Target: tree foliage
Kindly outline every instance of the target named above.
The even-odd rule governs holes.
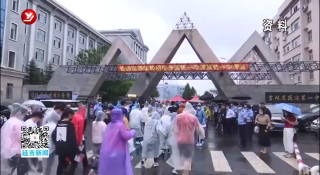
[[[159,92],[157,88],[155,88],[151,93],[150,97],[154,99],[160,96]]]
[[[197,92],[194,87],[191,88],[192,98],[195,96],[197,96]]]
[[[86,50],[78,54],[75,58],[75,62],[80,65],[87,65],[100,64],[100,63],[107,52],[109,50],[110,46],[108,45],[103,45],[103,46],[97,49],[92,49]]]
[[[29,63],[27,67],[26,66],[26,71],[27,75],[25,76],[26,84],[35,85],[42,84],[43,82],[43,72],[42,74],[36,63],[34,59],[32,59]]]
[[[213,97],[213,94],[208,91],[205,91],[203,95],[200,97],[204,96],[202,97]]]
[[[189,100],[193,98],[193,93],[191,88],[188,82],[187,85],[185,87],[184,91],[182,95],[182,98],[186,100]]]
[[[49,82],[53,75],[54,71],[52,63],[49,63],[46,67],[44,71],[43,78],[43,83],[45,84],[49,83]]]

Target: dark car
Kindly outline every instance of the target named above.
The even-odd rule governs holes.
[[[5,122],[9,119],[11,111],[9,105],[10,107],[11,103],[1,103],[1,109],[0,113],[1,111],[0,115],[1,113],[0,118],[0,127],[2,127]]]
[[[300,116],[298,116],[299,128],[300,131],[312,132],[312,127],[311,129],[312,122],[319,118],[319,106],[315,106],[315,107],[309,109],[309,110],[302,112],[302,115]]]

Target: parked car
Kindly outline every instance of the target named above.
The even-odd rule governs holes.
[[[71,100],[55,99],[51,99],[49,100],[39,100],[45,105],[46,109],[46,110],[53,109],[55,105],[60,104],[64,104],[66,105],[68,104],[72,107],[70,108],[76,112],[78,111],[78,106],[81,101],[77,100]]]
[[[1,107],[0,111],[1,109],[0,116],[0,129],[6,121],[10,118],[11,109],[10,108],[11,103],[1,103]]]
[[[300,116],[298,116],[299,128],[299,130],[308,132],[312,132],[311,125],[313,122],[314,121],[319,118],[319,106],[314,106],[314,107],[309,109],[309,110],[302,112],[302,115]]]
[[[317,137],[318,135],[319,137],[320,125],[320,118],[318,118],[312,122],[311,125],[311,131],[315,133]]]
[[[270,111],[272,116],[271,119],[271,123],[272,127],[271,131],[283,131],[284,127],[284,123],[281,118],[283,117],[283,113],[282,109],[275,107],[275,105],[266,105],[266,106]]]

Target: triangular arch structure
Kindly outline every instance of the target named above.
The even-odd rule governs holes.
[[[56,70],[47,87],[48,90],[55,90],[59,89],[65,91],[71,91],[80,92],[80,98],[94,97],[98,92],[99,89],[105,80],[107,75],[108,74],[71,74],[66,72],[63,67],[58,67]],[[128,45],[119,35],[113,43],[106,54],[101,61],[100,65],[106,65],[111,64],[118,58],[121,53],[126,60],[126,64],[143,64],[142,62]]]
[[[265,43],[256,30],[239,49],[230,59],[228,62],[241,62],[242,60],[249,52],[253,50],[256,52],[263,62],[267,63],[268,62],[278,62],[278,60],[275,54],[271,52],[269,48]],[[270,73],[277,84],[280,85],[285,84],[286,80],[282,77],[287,73],[281,72],[270,72]]]
[[[202,63],[214,63],[214,62],[218,63],[220,62],[216,55],[213,52],[209,46],[201,35],[197,29],[181,29],[179,30],[173,30],[160,48],[159,50],[151,61],[150,64],[170,63],[183,41],[185,39],[187,39],[196,54]],[[140,76],[135,82],[135,83],[131,88],[127,94],[135,94],[141,97],[147,97],[151,93],[152,89],[157,88],[156,87],[162,78],[164,73],[150,73],[150,78],[146,82],[144,76]],[[234,81],[233,81],[228,73],[222,76],[217,72],[209,72],[209,77],[212,81],[220,94],[225,95],[223,89],[230,85],[235,85]]]

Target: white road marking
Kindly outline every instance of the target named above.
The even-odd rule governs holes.
[[[282,160],[294,168],[298,170],[298,164],[296,159],[294,158],[287,158],[283,156],[287,153],[283,152],[273,152],[273,154],[274,154]]]
[[[93,151],[94,150],[91,150],[87,151],[87,158],[89,159],[93,157],[94,156]]]
[[[147,168],[151,168],[154,162],[155,161],[151,158],[152,159],[147,159],[144,163],[144,167]],[[141,162],[140,160],[139,164],[136,165],[135,168],[142,168],[141,163]]]
[[[253,152],[241,152],[244,157],[245,157],[255,170],[259,173],[267,173],[267,174],[271,173],[275,173],[275,171],[274,171],[262,160]]]
[[[304,153],[307,155],[317,160],[319,160],[319,153]]]
[[[224,151],[210,151],[212,161],[213,165],[215,171],[220,172],[232,172],[231,168],[223,152]]]

